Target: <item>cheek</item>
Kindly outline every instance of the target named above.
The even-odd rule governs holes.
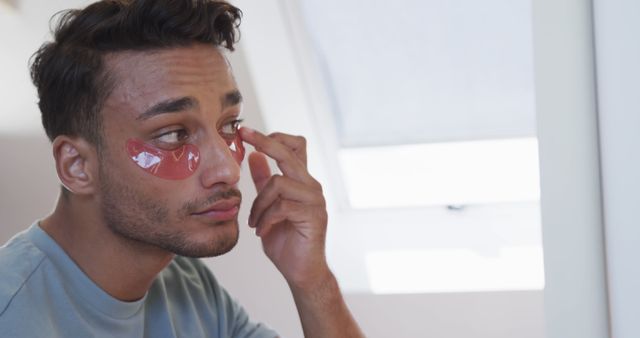
[[[131,139],[127,141],[126,146],[129,157],[139,167],[145,171],[157,177],[170,180],[181,180],[190,177],[196,170],[200,162],[200,153],[198,148],[194,145],[188,144],[171,151],[160,149],[137,139]]]

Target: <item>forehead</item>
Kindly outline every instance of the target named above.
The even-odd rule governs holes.
[[[140,112],[160,101],[179,96],[191,96],[205,100],[201,96],[217,98],[223,93],[234,90],[236,86],[229,63],[222,53],[216,47],[204,45],[146,51],[127,51],[110,54],[105,59],[106,70],[114,85],[111,93],[105,102],[105,106],[115,106],[121,108],[128,108]]]

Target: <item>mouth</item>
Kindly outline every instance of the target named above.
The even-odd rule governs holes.
[[[219,221],[227,221],[231,220],[236,219],[239,211],[240,203],[240,199],[236,198],[231,198],[229,199],[220,201],[213,204],[200,211],[192,213],[191,215],[196,217],[205,218],[209,220]]]

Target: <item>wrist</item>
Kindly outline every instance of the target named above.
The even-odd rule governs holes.
[[[337,280],[331,271],[327,268],[326,272],[322,277],[315,280],[315,283],[311,283],[300,286],[290,285],[303,328],[304,336],[308,338],[323,337],[347,337],[352,338],[364,336],[351,314],[341,293]]]
[[[294,296],[315,293],[322,293],[329,289],[337,289],[337,281],[334,275],[328,266],[326,264],[322,267],[317,269],[311,274],[302,278],[296,278],[287,281]]]

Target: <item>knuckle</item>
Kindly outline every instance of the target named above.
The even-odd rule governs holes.
[[[303,136],[296,136],[295,139],[300,148],[305,148],[307,143],[307,141],[305,137]]]
[[[328,222],[328,214],[325,209],[320,213],[319,217],[321,221],[323,224],[327,224]]]
[[[321,183],[314,178],[312,178],[310,184],[313,189],[318,191],[322,193],[323,192],[323,188]]]
[[[321,208],[326,211],[326,198],[325,200],[324,196],[320,196],[318,203]]]

